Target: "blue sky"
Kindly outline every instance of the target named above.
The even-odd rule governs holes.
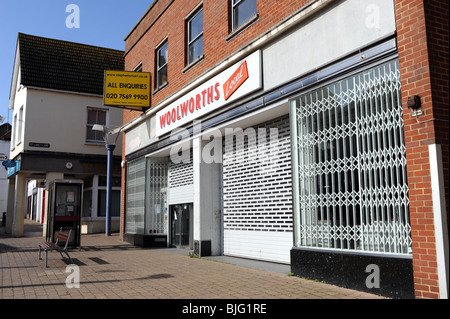
[[[8,111],[9,97],[17,38],[18,32],[39,36],[122,50],[125,48],[124,38],[150,6],[153,0],[129,0],[125,1],[113,0],[38,0],[0,0],[0,115],[7,118],[9,112],[9,120],[11,124],[12,111]],[[65,20],[75,12],[66,12],[66,7],[71,4],[78,5],[80,22],[79,28],[68,28]]]

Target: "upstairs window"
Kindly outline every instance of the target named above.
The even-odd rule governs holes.
[[[13,150],[16,145],[17,135],[17,114],[15,114],[13,120],[13,124],[12,135],[11,144]]]
[[[257,14],[256,0],[232,0],[232,32],[238,29],[254,18]]]
[[[143,66],[141,62],[134,70],[134,72],[143,72]]]
[[[18,128],[17,135],[17,141],[18,145],[21,141],[22,143],[23,136],[24,120],[24,113],[23,106],[22,106],[19,111],[19,116],[17,130]]]
[[[203,9],[201,8],[193,14],[187,21],[188,36],[187,47],[187,65],[191,64],[202,56],[203,56]]]
[[[168,59],[168,43],[167,41],[161,45],[157,50],[156,55],[156,75],[157,73],[156,82],[156,89],[159,89],[166,85],[168,81],[167,71]]]
[[[107,126],[107,110],[101,109],[88,108],[87,115],[86,138],[87,143],[104,144],[103,133],[101,132],[92,130],[93,126],[96,124]]]

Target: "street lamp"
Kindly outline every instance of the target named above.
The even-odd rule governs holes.
[[[111,233],[111,204],[112,182],[111,184],[112,176],[112,164],[113,152],[115,148],[115,144],[119,135],[120,130],[109,130],[104,126],[99,124],[95,124],[92,129],[94,131],[103,132],[103,137],[107,151],[108,151],[107,156],[107,181],[106,204],[106,228],[105,235],[110,237]],[[117,134],[114,143],[110,143],[109,139],[112,134]]]

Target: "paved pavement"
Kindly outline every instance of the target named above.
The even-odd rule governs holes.
[[[118,233],[108,237],[103,234],[82,235],[81,249],[70,250],[70,255],[78,267],[70,268],[57,252],[49,253],[48,263],[49,267],[45,268],[44,260],[38,260],[38,243],[43,242],[41,226],[33,222],[25,221],[25,236],[21,238],[13,238],[5,234],[4,227],[0,227],[0,299],[180,299],[190,305],[186,300],[247,299],[385,299],[378,296],[288,275],[289,270],[288,266],[265,263],[240,263],[238,259],[220,257],[215,260],[189,257],[187,252],[174,249],[153,249],[136,247],[120,240]],[[79,272],[79,288],[74,285]]]

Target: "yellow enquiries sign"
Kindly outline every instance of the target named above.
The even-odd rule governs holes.
[[[106,70],[104,78],[104,105],[144,111],[150,107],[151,103],[150,91],[151,81],[151,74],[142,72],[118,71],[112,71]]]

